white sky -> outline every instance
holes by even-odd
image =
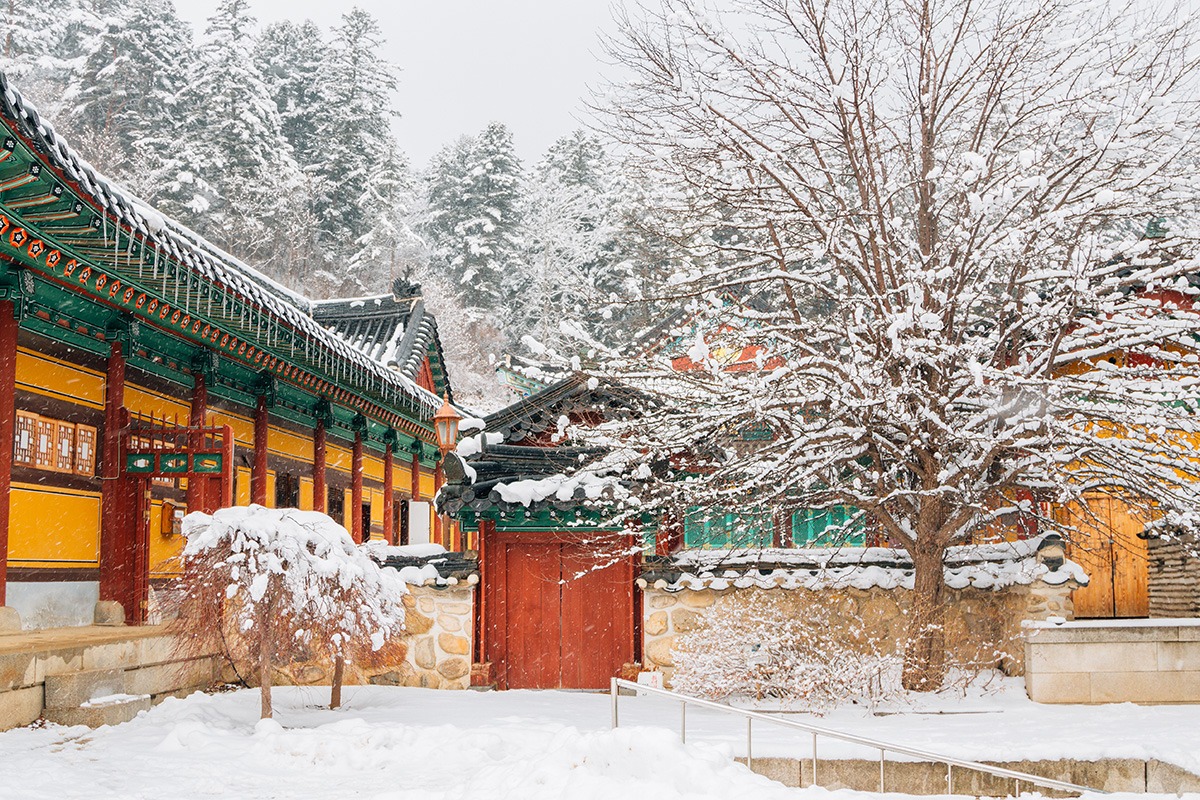
[[[513,132],[518,153],[527,163],[536,160],[553,141],[579,127],[589,86],[598,84],[605,69],[601,62],[600,31],[612,29],[609,0],[361,0],[357,4],[378,18],[387,41],[385,56],[402,69],[394,107],[403,115],[394,124],[398,141],[416,168],[424,167],[438,148],[464,133],[476,133],[492,120],[504,122]],[[310,19],[328,31],[351,5],[321,0],[250,0],[260,25],[286,18],[298,21]],[[201,35],[219,0],[177,0],[178,11]]]

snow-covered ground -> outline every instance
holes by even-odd
[[[345,707],[335,713],[318,707],[328,701],[327,688],[277,688],[275,721],[258,722],[258,692],[250,690],[169,700],[128,724],[95,730],[49,726],[0,733],[0,799],[17,800],[224,798],[247,800],[275,798],[367,798],[371,800],[449,800],[453,798],[586,799],[636,796],[660,800],[679,798],[853,798],[858,793],[787,789],[749,772],[729,758],[743,752],[744,722],[693,709],[688,713],[688,745],[678,742],[678,706],[654,697],[621,698],[621,729],[609,731],[610,703],[607,695],[573,692],[445,692],[387,687],[347,687]],[[973,758],[1152,756],[1200,770],[1200,712],[1195,707],[1039,706],[1022,699],[1012,684],[997,695],[932,699],[879,716],[851,709],[818,720],[829,727]],[[806,755],[808,736],[756,729],[755,755]],[[825,742],[820,756],[858,755],[841,746]]]

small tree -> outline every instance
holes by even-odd
[[[261,716],[271,718],[272,666],[292,659],[299,645],[329,652],[334,660],[334,681],[331,691],[331,706],[340,705],[341,669],[345,658],[366,651],[380,651],[388,637],[400,631],[404,617],[401,597],[406,588],[393,573],[382,570],[355,543],[347,531],[323,513],[253,506],[222,509],[211,516],[195,511],[183,520],[187,543],[183,553],[182,644],[193,652],[223,652],[240,674],[242,666],[256,671],[262,694]]]

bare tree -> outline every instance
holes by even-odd
[[[611,52],[632,77],[606,99],[607,125],[645,172],[674,187],[672,237],[693,247],[693,264],[661,291],[703,331],[681,361],[631,347],[610,354],[601,376],[625,382],[650,399],[640,416],[578,433],[604,443],[645,477],[645,509],[674,507],[820,509],[842,506],[912,555],[916,588],[903,681],[908,689],[936,688],[945,676],[943,554],[1002,519],[1039,514],[1040,502],[1076,504],[1097,493],[1121,499],[1148,519],[1196,527],[1197,380],[1195,292],[1200,126],[1195,15],[1173,6],[1060,0],[739,0],[720,13],[694,0],[660,0],[623,14]],[[718,347],[752,353],[754,368],[733,369]],[[751,448],[738,433],[750,427],[769,435]]]

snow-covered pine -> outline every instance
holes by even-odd
[[[684,369],[636,341],[596,372],[650,397],[641,417],[602,426],[591,438],[652,469],[639,513],[738,510],[856,509],[878,534],[906,547],[915,562],[915,601],[905,675],[909,688],[935,688],[944,677],[942,559],[947,549],[1015,519],[1037,517],[1042,529],[1076,534],[1066,514],[1041,514],[1099,493],[1130,504],[1135,514],[1193,530],[1200,525],[1200,485],[1194,479],[1200,361],[1194,339],[1200,125],[1196,15],[1136,3],[855,0],[749,1],[727,19],[699,0],[661,0],[626,16],[611,50],[632,77],[614,92],[607,123],[649,180],[671,189],[646,216],[693,253],[661,291],[685,326],[683,351],[700,330],[710,354]],[[759,347],[751,370],[729,371],[723,359],[748,347]],[[771,434],[768,441],[746,442],[739,432],[750,428]]]
[[[325,94],[328,84],[326,70],[328,45],[320,29],[311,20],[300,23],[283,20],[266,26],[255,43],[255,60],[278,110],[281,131],[292,147],[294,157],[303,170],[310,171],[319,163],[324,151],[321,137],[322,119],[328,116],[330,107]]]
[[[173,4],[144,0],[129,0],[119,15],[106,16],[87,57],[73,76],[64,97],[64,126],[72,130],[72,138],[87,154],[92,164],[108,174],[125,175],[127,185],[143,196],[153,196],[165,164],[175,157],[177,131],[183,114],[176,101],[188,82],[190,65],[195,57],[191,27],[177,17]]]
[[[256,672],[263,692],[262,717],[270,717],[271,664],[288,661],[300,649],[327,653],[335,661],[369,657],[402,631],[404,616],[402,597],[408,590],[394,570],[384,569],[354,542],[348,531],[324,514],[293,509],[272,509],[255,505],[217,510],[212,516],[195,511],[184,518],[183,532],[187,540],[182,555],[181,645],[194,651],[223,652],[242,676]]]
[[[288,141],[284,138],[276,104],[254,57],[255,19],[250,13],[248,0],[222,0],[209,21],[189,85],[180,99],[180,107],[189,109],[188,122],[181,130],[177,149],[187,160],[179,165],[212,188],[210,193],[195,196],[188,220],[198,220],[197,228],[213,236],[217,244],[273,272],[286,251],[286,227],[276,223],[306,214],[302,177]]]

